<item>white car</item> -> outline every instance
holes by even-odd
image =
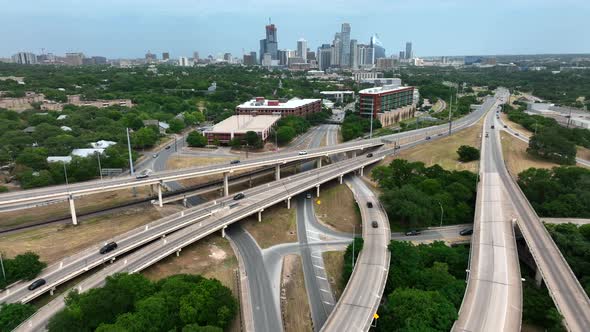
[[[307,153],[307,151],[303,150],[304,151],[299,151],[299,155],[306,155]]]

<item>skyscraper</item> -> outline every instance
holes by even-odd
[[[27,52],[20,52],[12,56],[12,60],[14,63],[21,64],[37,64],[37,58],[35,54]]]
[[[162,55],[162,60],[167,61],[165,60],[169,60],[170,57],[169,52],[163,52]]]
[[[404,51],[400,51],[399,54],[399,60],[405,59],[405,53]]]
[[[332,64],[332,60],[333,56],[332,53],[334,48],[332,45],[328,44],[324,44],[319,48],[318,49],[318,56],[317,54],[319,70],[325,70],[329,68]]]
[[[194,51],[193,54],[193,62],[195,62],[195,63],[199,61],[199,53],[198,51]]]
[[[297,41],[297,51],[296,56],[300,57],[304,60],[307,61],[307,41],[304,39],[302,38]]]
[[[375,34],[371,37],[369,45],[374,49],[374,59],[375,63],[377,59],[386,57],[386,52],[384,47],[379,39],[377,34]]]
[[[340,36],[341,40],[340,51],[340,67],[350,67],[350,36],[351,28],[349,23],[343,23],[341,27],[341,31]]]
[[[371,66],[375,63],[374,54],[374,48],[369,45],[360,44],[358,45],[357,46],[357,60],[358,66],[363,67],[373,67]]]
[[[406,46],[405,57],[406,59],[410,59],[413,58],[412,47],[412,42],[406,42]]]
[[[352,39],[351,41],[350,39],[350,56],[349,63],[351,68],[353,69],[357,69],[359,65],[358,60],[357,40],[356,39]]]
[[[278,56],[277,51],[278,51],[277,30],[275,24],[266,25],[266,38],[261,40],[260,41],[260,53],[261,63],[264,56],[265,52],[266,53],[270,54],[272,60],[277,60]]]
[[[341,33],[336,33],[333,41],[332,48],[333,48],[332,53],[331,65],[334,66],[340,66],[341,64],[341,54],[342,48]]]

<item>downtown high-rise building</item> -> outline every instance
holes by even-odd
[[[297,51],[296,55],[297,57],[301,57],[303,60],[307,61],[307,41],[304,39],[302,38],[297,41]]]
[[[162,60],[166,61],[170,59],[170,55],[169,52],[163,52],[162,55]]]
[[[332,45],[333,51],[332,49],[332,54],[331,65],[337,67],[341,66],[341,56],[342,46],[341,33],[337,32],[339,33],[335,33],[335,36]]]
[[[277,29],[274,24],[266,25],[266,38],[261,40],[260,41],[260,55],[261,63],[264,57],[264,54],[269,54],[272,60],[277,60],[278,56],[277,52],[278,50]]]
[[[38,63],[36,55],[32,53],[28,52],[20,52],[12,56],[12,61],[13,63],[22,64],[28,64],[26,65],[32,64],[36,64]]]
[[[357,44],[357,63],[359,67],[372,67],[375,62],[374,48],[372,46],[363,44],[359,44],[358,46]]]
[[[373,48],[374,56],[374,62],[372,63],[376,63],[376,60],[380,58],[384,58],[386,57],[386,53],[385,49],[383,45],[379,39],[377,34],[375,34],[371,37],[369,45]]]
[[[341,27],[340,38],[341,42],[340,47],[340,55],[339,53],[340,58],[339,65],[342,67],[350,67],[350,36],[351,28],[349,23],[343,23]]]
[[[411,59],[413,58],[412,43],[413,42],[406,42],[405,58],[407,59]]]
[[[349,64],[352,69],[356,69],[359,67],[358,58],[358,46],[357,48],[358,43],[356,39],[352,39],[351,41],[350,39],[350,55]]]
[[[318,49],[317,53],[317,57],[319,70],[325,71],[327,69],[331,67],[332,63],[333,55],[333,51],[334,47],[332,45],[328,44],[322,44]]]

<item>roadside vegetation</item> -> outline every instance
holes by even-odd
[[[370,132],[371,122],[370,118],[362,117],[349,111],[347,111],[343,122],[341,126],[341,131],[342,137],[344,141],[348,141],[356,138],[363,137],[365,134]],[[373,131],[382,127],[382,126],[379,120],[373,119]]]
[[[20,280],[32,280],[46,267],[46,263],[39,260],[39,256],[32,252],[26,252],[26,253],[18,255],[13,258],[7,258],[3,257],[3,269],[2,273],[6,275],[0,276],[0,289],[4,289],[9,285]]]
[[[342,289],[344,289],[350,278],[354,269],[356,262],[361,251],[363,247],[364,242],[362,237],[358,237],[354,239],[354,245],[352,244],[348,245],[346,250],[344,254],[343,275],[341,280],[342,282]]]
[[[74,331],[169,331],[173,330],[186,332],[197,331],[221,332],[233,321],[238,309],[238,305],[230,290],[215,279],[207,279],[197,275],[176,275],[154,282],[139,274],[118,274],[107,278],[105,286],[101,288],[96,288],[80,294],[75,291],[69,294],[66,299],[66,308],[51,318],[48,327],[49,332]]]
[[[457,151],[457,153],[459,156],[459,160],[462,162],[468,162],[478,160],[480,159],[480,153],[479,149],[476,148],[471,146],[465,145],[461,145]]]
[[[468,223],[472,223],[475,204],[476,174],[466,171],[446,171],[438,165],[427,167],[421,162],[409,162],[403,159],[394,159],[388,166],[376,166],[372,172],[372,178],[378,183],[382,193],[380,200],[388,213],[392,227],[411,228],[419,228],[431,226]]]
[[[33,305],[28,304],[16,303],[9,303],[5,304],[0,304],[0,332],[10,332],[19,325],[30,316],[35,313],[36,309]]]

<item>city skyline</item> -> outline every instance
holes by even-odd
[[[140,58],[149,50],[156,54],[169,51],[171,58],[190,56],[196,49],[204,56],[228,53],[241,57],[243,48],[247,52],[259,50],[258,41],[265,37],[260,27],[269,23],[269,16],[277,27],[279,49],[295,49],[298,38],[305,38],[310,49],[314,50],[333,37],[333,31],[339,30],[342,23],[349,23],[352,27],[350,39],[356,39],[360,43],[368,43],[372,35],[377,33],[389,56],[403,50],[405,42],[410,41],[419,46],[413,52],[415,56],[560,53],[590,53],[590,41],[578,38],[575,32],[584,30],[583,19],[590,10],[590,5],[582,1],[570,0],[557,4],[550,1],[533,2],[529,0],[521,0],[514,3],[499,1],[492,7],[460,0],[441,3],[427,1],[418,5],[377,2],[380,10],[373,12],[368,23],[366,13],[358,12],[358,3],[342,1],[333,6],[323,6],[304,1],[298,4],[288,1],[279,9],[263,1],[251,1],[245,4],[225,0],[224,5],[193,4],[183,0],[174,0],[164,8],[153,1],[149,1],[143,6],[138,6],[136,1],[123,1],[114,13],[107,0],[101,4],[79,4],[66,0],[58,0],[50,7],[37,8],[31,5],[13,3],[4,6],[6,29],[4,41],[0,47],[0,56],[9,56],[20,51],[41,53],[41,49],[57,54],[72,52],[83,52],[87,55],[102,55],[111,58]],[[314,11],[300,10],[308,5],[313,6]],[[43,26],[44,33],[39,33],[38,26]],[[542,20],[544,29],[537,28]],[[390,20],[394,12],[396,21]],[[535,11],[529,10],[534,3]]]

